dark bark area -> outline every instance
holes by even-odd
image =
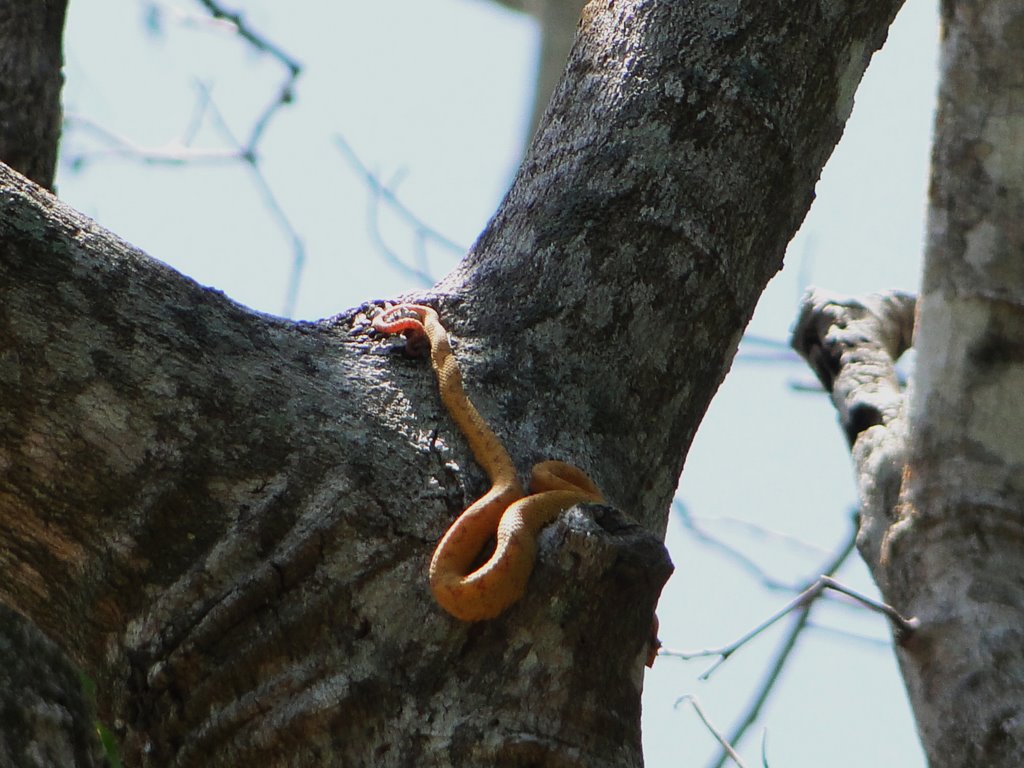
[[[523,470],[547,457],[572,461],[593,476],[612,506],[574,508],[542,533],[539,563],[524,599],[496,621],[466,626],[437,611],[426,592],[425,565],[441,531],[487,485],[440,403],[429,367],[370,333],[371,304],[318,323],[293,323],[253,313],[171,271],[6,170],[0,168],[0,548],[0,596],[56,637],[98,679],[102,712],[121,729],[126,760],[136,765],[640,765],[639,701],[651,616],[670,564],[658,539],[691,437],[728,365],[759,294],[810,203],[814,182],[839,136],[870,53],[880,45],[899,2],[685,4],[638,1],[590,5],[569,69],[510,194],[463,264],[427,297],[449,326],[470,394]]]
[[[105,764],[94,729],[94,715],[83,694],[81,681],[60,648],[42,636],[30,623],[0,604],[0,766],[69,768],[76,766],[97,766]]]
[[[8,0],[0,5],[0,160],[47,188],[53,183],[62,116],[61,99],[63,55],[62,38],[67,2],[63,0]]]
[[[105,763],[96,735],[93,712],[86,701],[79,676],[63,652],[22,616],[0,605],[0,713],[0,766],[93,766]],[[61,119],[62,40],[66,3],[48,0],[40,2],[8,2],[0,5],[0,159],[40,185],[53,188]]]

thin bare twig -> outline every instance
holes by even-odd
[[[292,253],[292,264],[283,305],[283,316],[291,316],[294,312],[297,301],[300,284],[306,261],[305,243],[285,212],[264,173],[254,149],[242,147],[234,136],[224,117],[207,93],[207,98],[210,104],[209,110],[216,127],[225,140],[238,146],[240,156],[251,173],[256,187],[264,200],[264,204],[289,240]],[[205,89],[205,85],[200,84],[200,89]]]
[[[789,389],[794,392],[820,394],[826,390],[815,380],[805,379],[803,380],[791,380],[789,383]]]
[[[466,250],[463,246],[429,226],[406,206],[397,197],[362,161],[352,148],[342,136],[336,134],[335,139],[336,146],[366,181],[368,185],[378,191],[381,196],[398,216],[433,241],[453,252],[461,254]]]
[[[294,314],[300,282],[306,260],[305,247],[302,239],[291,222],[263,172],[258,153],[259,146],[273,117],[284,107],[293,102],[295,85],[301,73],[301,64],[277,45],[248,25],[241,13],[229,10],[214,0],[196,0],[206,10],[218,31],[230,29],[251,48],[276,60],[285,71],[284,79],[263,108],[253,119],[247,138],[243,141],[235,137],[213,101],[209,86],[198,82],[196,105],[180,136],[164,147],[150,148],[139,146],[130,140],[83,117],[72,116],[67,119],[68,127],[85,129],[103,142],[106,148],[70,156],[68,160],[73,168],[80,169],[88,162],[100,158],[125,158],[146,164],[179,165],[202,163],[244,163],[249,169],[266,207],[289,241],[292,254],[291,272],[283,303],[283,314],[290,316]],[[229,148],[223,149],[199,149],[191,145],[208,115]],[[180,17],[196,27],[195,21],[190,15],[182,13]]]
[[[739,351],[736,356],[737,362],[763,364],[792,364],[801,362],[799,357],[789,346],[786,342],[754,334],[745,333],[741,339]],[[758,351],[751,351],[751,347],[758,348]]]
[[[97,159],[122,158],[153,165],[218,164],[235,164],[242,158],[236,149],[198,149],[190,147],[188,142],[191,138],[193,129],[191,119],[182,137],[173,140],[163,147],[144,147],[119,134],[104,127],[84,116],[71,114],[65,117],[65,128],[83,130],[94,135],[106,145],[104,149],[93,149],[86,153],[72,154],[66,159],[75,170],[81,170],[87,163]]]
[[[888,618],[893,627],[898,642],[902,642],[918,629],[920,622],[916,617],[905,618],[889,604],[870,598],[846,586],[827,575],[822,575],[819,580],[822,588],[827,588],[846,595],[862,605],[875,612],[880,613]]]
[[[426,259],[422,254],[416,259],[420,266],[409,265],[398,252],[391,248],[384,238],[380,224],[381,201],[384,197],[383,193],[384,187],[376,183],[369,183],[370,199],[367,208],[367,229],[376,247],[387,263],[394,268],[415,280],[420,285],[426,287],[433,285],[435,281],[428,268],[424,268],[423,264]]]
[[[738,639],[724,647],[693,652],[681,652],[663,648],[660,654],[687,659],[708,656],[717,656],[715,663],[700,676],[705,680],[738,649],[788,614],[795,612],[794,618],[785,634],[763,679],[747,709],[728,737],[728,743],[738,744],[758,719],[786,664],[792,656],[800,636],[809,628],[817,628],[809,619],[816,600],[831,594],[853,598],[860,607],[866,606],[887,616],[893,623],[897,636],[913,630],[916,622],[904,619],[892,608],[869,598],[836,581],[833,577],[849,558],[856,546],[856,514],[851,529],[818,571],[822,576],[798,586],[785,583],[772,576],[758,563],[727,542],[706,531],[682,503],[675,501],[674,507],[679,520],[697,539],[722,552],[755,576],[767,588],[798,593],[787,605]],[[740,521],[752,533],[762,538],[781,539],[787,544],[808,548],[804,542]],[[827,627],[819,627],[857,640],[877,642],[873,639]],[[724,749],[712,764],[712,768],[720,768],[730,755]],[[848,600],[841,600],[839,605],[852,605]]]
[[[169,17],[176,25],[187,28],[225,32],[235,35],[235,27],[230,22],[213,18],[208,14],[189,10],[170,0],[138,0],[145,11],[146,23],[149,31],[155,34],[160,32],[165,17]]]
[[[775,349],[780,351],[785,350],[791,351],[787,342],[769,337],[756,334],[744,333],[741,342],[747,344]]]
[[[799,639],[808,625],[814,601],[810,598],[798,611],[788,631],[780,644],[773,660],[756,694],[748,706],[746,711],[730,732],[729,743],[738,744],[757,720],[781,676],[783,670],[790,659]],[[856,541],[855,527],[838,548],[831,561],[824,566],[822,570],[829,575],[837,572],[847,560],[854,550]],[[717,761],[711,764],[711,768],[721,768],[724,764],[727,755],[724,750],[719,755]]]
[[[742,759],[730,743],[728,739],[716,728],[707,716],[695,695],[691,694],[687,694],[677,699],[674,706],[678,708],[682,703],[689,703],[694,709],[705,726],[716,739],[721,746],[724,754],[731,758],[739,768],[746,768],[745,764]]]
[[[676,499],[673,503],[673,509],[682,525],[700,542],[711,548],[720,552],[754,577],[766,589],[794,594],[801,592],[806,588],[808,583],[787,582],[777,578],[764,568],[754,559],[724,539],[708,531],[704,525],[708,522],[723,523],[741,528],[749,535],[760,540],[783,545],[799,552],[827,556],[831,559],[816,572],[828,572],[828,564],[834,556],[819,547],[792,536],[739,519],[730,517],[700,518],[692,515],[684,503]],[[809,622],[808,627],[849,639],[878,646],[888,647],[889,641],[862,635],[842,629]],[[826,590],[819,597],[845,608],[860,607]],[[852,547],[857,532],[852,531],[842,547]]]
[[[819,633],[832,635],[841,640],[854,642],[880,649],[888,649],[891,645],[891,639],[855,632],[837,627],[810,621],[806,629]],[[850,603],[844,602],[839,605],[850,605]]]
[[[706,679],[744,645],[793,611],[808,605],[820,596],[825,589],[835,589],[837,582],[826,576],[821,576],[782,608],[736,640],[722,647],[692,651],[674,651],[662,648],[660,655],[677,657],[686,660],[703,657],[714,656],[719,657],[699,678]],[[903,617],[892,607],[874,600],[845,586],[841,591],[869,609],[884,614],[889,618],[898,637],[906,638],[916,630],[919,622],[913,618],[908,619]]]
[[[294,314],[302,275],[305,267],[306,255],[304,242],[286,214],[262,171],[258,158],[258,147],[271,120],[280,109],[292,103],[296,83],[301,74],[302,67],[298,60],[288,54],[279,46],[249,26],[240,12],[228,10],[220,3],[213,0],[198,0],[208,11],[213,18],[231,23],[239,36],[254,49],[270,56],[281,64],[286,71],[286,76],[275,94],[253,122],[247,141],[239,146],[241,157],[249,167],[258,188],[269,210],[290,241],[292,253],[292,266],[283,304],[283,314],[288,317]],[[214,110],[223,134],[234,139],[219,111]]]
[[[238,35],[256,50],[266,54],[280,62],[287,72],[287,77],[282,83],[275,97],[270,100],[259,117],[254,121],[249,138],[245,145],[247,149],[254,152],[270,120],[280,108],[292,102],[294,98],[294,86],[302,72],[302,65],[277,45],[251,28],[246,22],[240,11],[229,11],[220,3],[213,0],[198,0],[209,12],[212,17],[218,20],[226,21],[233,25]]]
[[[425,286],[431,286],[436,280],[431,273],[427,256],[427,244],[432,243],[457,255],[462,255],[465,251],[464,247],[430,226],[401,202],[394,191],[394,183],[389,184],[382,181],[374,172],[370,170],[351,146],[342,136],[338,135],[334,137],[336,146],[355,171],[362,177],[370,192],[370,199],[368,211],[368,227],[371,235],[386,261],[393,267]],[[386,243],[380,230],[379,217],[383,204],[410,227],[416,239],[417,265],[411,265]]]
[[[793,592],[800,591],[801,587],[791,582],[785,582],[773,576],[756,561],[731,544],[707,530],[703,524],[703,520],[692,515],[684,503],[675,498],[672,503],[672,507],[681,523],[697,540],[718,551],[736,563],[753,576],[766,588],[778,591]],[[824,555],[825,551],[796,538],[733,518],[715,518],[715,522],[727,522],[744,528],[748,534],[752,534],[762,540],[769,540],[781,542],[791,547],[797,547],[811,554]]]

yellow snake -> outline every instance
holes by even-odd
[[[476,460],[486,472],[493,486],[455,520],[436,547],[429,569],[429,582],[435,601],[450,614],[464,621],[478,621],[494,618],[522,597],[536,558],[536,537],[540,530],[563,511],[580,502],[605,502],[601,492],[580,468],[558,461],[542,461],[533,467],[530,484],[531,495],[525,495],[508,452],[469,399],[463,387],[461,373],[448,340],[448,335],[434,308],[415,304],[399,304],[378,314],[373,321],[373,329],[384,334],[405,333],[409,350],[415,352],[426,338],[443,403],[468,442]],[[497,539],[494,552],[482,566],[471,570],[491,538]]]

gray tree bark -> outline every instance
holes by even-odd
[[[578,464],[596,480],[612,506],[575,508],[545,530],[526,598],[497,620],[468,626],[438,611],[427,594],[425,568],[434,544],[452,518],[487,485],[440,403],[427,365],[370,333],[371,303],[318,323],[294,323],[253,313],[157,263],[7,169],[0,169],[0,424],[0,597],[40,625],[98,680],[101,713],[118,730],[127,764],[148,766],[323,765],[640,765],[639,704],[651,616],[670,565],[659,540],[686,451],[760,294],[810,204],[817,175],[843,130],[859,79],[899,6],[897,0],[807,2],[683,3],[632,0],[588,5],[570,64],[510,193],[463,263],[431,292],[410,298],[437,306],[451,332],[470,392],[523,471],[536,460],[556,457]]]
[[[794,340],[833,395],[856,462],[862,502],[860,549],[888,603],[920,625],[914,632],[897,637],[898,655],[926,754],[932,768],[1005,767],[1024,765],[1024,413],[1024,60],[1024,3],[1019,0],[947,0],[943,4],[942,74],[936,128],[924,274],[914,340],[917,355],[913,382],[906,397],[900,393],[892,363],[909,345],[915,305],[904,297],[877,297],[863,301],[815,295],[808,298]]]

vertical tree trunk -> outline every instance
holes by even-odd
[[[1018,766],[1024,764],[1024,78],[1024,3],[1019,0],[945,0],[942,9],[944,28],[926,257],[916,338],[917,362],[908,415],[908,459],[897,523],[888,534],[882,555],[892,600],[922,621],[922,631],[900,656],[926,751],[933,766]]]
[[[0,4],[0,160],[44,187],[52,187],[62,120],[61,93],[63,82],[62,38],[67,0],[9,0]]]
[[[914,304],[899,297],[840,300],[819,293],[808,298],[793,340],[832,393],[857,461],[862,501],[860,548],[888,602],[918,625],[914,632],[897,636],[899,660],[931,768],[1007,768],[1024,764],[1024,361],[1024,4],[1021,0],[946,0],[943,4],[942,76],[937,117],[925,268],[915,333],[916,367],[906,404],[899,392],[892,363],[908,344]]]

